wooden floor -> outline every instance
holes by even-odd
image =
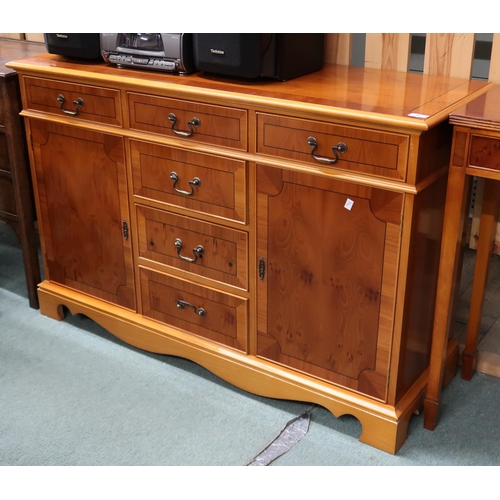
[[[477,370],[500,378],[500,255],[492,255],[481,324],[478,347],[479,353],[478,357]],[[458,299],[456,307],[455,320],[452,326],[452,334],[459,342],[462,349],[465,341],[468,314],[471,292],[476,251],[468,248],[465,251]]]

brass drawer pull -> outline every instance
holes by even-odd
[[[316,156],[314,153],[318,146],[316,138],[310,136],[307,140],[307,144],[312,148],[311,155],[315,160],[321,163],[332,164],[336,163],[339,158],[338,153],[344,153],[348,150],[346,143],[340,142],[335,146],[332,147],[333,155],[334,153],[335,158],[331,158],[319,156]]]
[[[175,130],[175,125],[177,121],[177,116],[173,113],[168,114],[168,118],[172,123],[172,131],[177,135],[183,137],[189,137],[193,135],[194,131],[193,127],[198,127],[201,125],[201,121],[198,117],[193,117],[192,120],[188,121],[188,126],[190,130],[189,132],[179,131],[180,130]]]
[[[206,311],[202,308],[196,308],[195,306],[188,302],[182,300],[178,300],[177,303],[177,307],[181,309],[183,309],[186,307],[190,307],[194,309],[195,313],[201,316],[205,316],[206,315]]]
[[[174,182],[173,187],[176,192],[183,195],[190,196],[194,194],[194,187],[200,187],[201,185],[201,180],[197,177],[193,178],[189,183],[190,187],[191,187],[191,191],[186,191],[176,188],[176,185],[178,181],[178,176],[176,172],[172,172],[170,175],[170,180],[171,178]]]
[[[60,109],[66,114],[74,116],[78,115],[80,110],[80,107],[83,107],[84,103],[83,99],[81,98],[77,98],[73,103],[75,110],[75,111],[64,110],[65,98],[63,94],[59,94],[57,98],[57,100],[61,105]]]
[[[180,238],[176,238],[174,242],[174,244],[177,249],[177,254],[179,258],[185,261],[193,263],[197,261],[198,258],[202,258],[204,251],[204,247],[200,245],[194,248],[193,249],[194,258],[187,257],[180,254],[181,250],[182,250],[183,244]]]

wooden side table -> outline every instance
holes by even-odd
[[[35,229],[35,213],[23,123],[19,114],[22,108],[19,92],[18,74],[4,65],[11,60],[47,52],[42,44],[35,44],[18,41],[0,40],[0,220],[12,226],[16,232],[21,244],[30,307],[38,308],[37,286],[41,280]]]
[[[459,276],[464,227],[470,192],[471,180],[473,176],[485,178],[485,185],[476,258],[465,348],[462,355],[462,378],[469,380],[475,369],[477,342],[490,259],[500,204],[500,171],[500,86],[497,86],[451,114],[450,123],[454,125],[454,132],[447,189],[442,243],[440,259],[436,305],[431,352],[429,382],[424,407],[424,427],[433,431],[437,423],[443,367]]]

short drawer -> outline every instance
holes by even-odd
[[[118,90],[94,86],[75,84],[66,82],[28,77],[24,77],[24,83],[26,91],[27,109],[44,112],[67,117],[111,125],[122,126],[122,121],[120,94]]]
[[[155,209],[136,205],[139,246],[139,257],[210,279],[216,282],[230,285],[247,290],[248,284],[247,233],[240,231]]]
[[[391,178],[397,180],[405,180],[409,143],[409,136],[374,131],[316,121],[297,119],[273,115],[257,114],[257,153],[319,165]]]
[[[141,291],[144,316],[204,338],[244,352],[247,352],[247,332],[248,308],[247,299],[238,297],[201,286],[141,267],[140,271],[141,279]]]
[[[473,135],[471,137],[471,142],[469,160],[469,164],[475,167],[480,167],[495,170],[500,170],[500,138],[495,138],[483,136]]]
[[[130,118],[130,128],[171,137],[185,139],[195,142],[226,147],[239,150],[247,150],[247,114],[246,110],[200,103],[176,99],[133,93],[128,93],[128,99]]]
[[[240,222],[246,222],[247,203],[246,190],[246,162],[149,143],[133,140],[130,143],[133,178],[133,193],[137,196],[211,215]]]

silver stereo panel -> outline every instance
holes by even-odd
[[[189,73],[195,70],[193,59],[192,40],[192,34],[180,33],[100,33],[101,54],[106,62],[122,67],[128,67],[178,73]]]

